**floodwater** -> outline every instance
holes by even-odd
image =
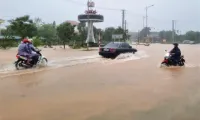
[[[200,49],[200,45],[179,45],[184,55],[187,62],[185,67],[160,68],[159,65],[163,58],[166,49],[170,49],[172,45],[165,45],[155,44],[148,47],[144,46],[134,46],[140,51],[134,55],[132,54],[123,54],[119,56],[114,60],[101,58],[97,53],[97,50],[89,51],[72,50],[68,49],[64,51],[60,49],[54,50],[44,49],[43,52],[49,60],[49,65],[44,68],[40,68],[18,71],[14,70],[12,63],[15,59],[15,50],[0,51],[1,56],[6,56],[0,58],[0,120],[199,120],[200,118]]]

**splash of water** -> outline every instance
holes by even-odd
[[[137,60],[149,57],[149,55],[147,55],[145,51],[139,51],[134,54],[132,53],[127,53],[121,54],[118,56],[113,60],[104,61],[103,63],[110,64],[120,63],[130,61]]]
[[[48,67],[46,69],[44,68],[39,69],[41,67],[37,67],[39,68],[37,69],[30,69],[30,71],[21,71],[19,72],[15,70],[15,66],[13,65],[9,65],[5,66],[2,68],[0,68],[0,73],[11,73],[16,75],[21,74],[19,75],[24,74],[38,72],[40,71],[54,69],[64,67],[68,67],[77,65],[82,64],[96,63],[99,62],[112,64],[113,63],[117,63],[124,62],[132,60],[136,60],[147,57],[149,56],[143,51],[139,51],[135,54],[131,53],[127,53],[119,55],[116,59],[112,60],[111,59],[107,59],[103,58],[98,55],[85,56],[79,57],[74,57],[60,58],[52,60],[51,59],[48,63]]]
[[[161,65],[161,64],[160,62],[157,66],[157,67],[162,68],[195,68],[200,67],[200,65],[193,64],[189,63],[186,63],[185,66],[180,67],[182,66],[172,66],[168,67],[168,66]]]

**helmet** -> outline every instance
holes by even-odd
[[[178,47],[179,44],[177,43],[173,43],[174,46]]]
[[[32,43],[32,39],[28,39],[28,42],[31,43]]]
[[[26,43],[30,41],[26,38],[25,38],[21,41],[24,43]]]

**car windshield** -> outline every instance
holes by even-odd
[[[112,43],[108,43],[105,47],[110,48],[118,48],[119,47],[119,43],[115,43],[111,42]]]

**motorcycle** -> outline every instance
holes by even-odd
[[[41,50],[39,50],[35,53],[39,55],[39,56],[38,60],[36,64],[33,63],[33,60],[29,60],[30,62],[29,64],[28,62],[28,58],[27,58],[23,56],[17,55],[19,54],[16,55],[17,61],[15,61],[14,65],[15,63],[15,68],[18,70],[22,69],[25,68],[23,69],[33,68],[35,66],[40,66],[38,65],[46,66],[48,61],[47,58],[46,58],[41,54]]]
[[[167,49],[166,51],[166,55],[165,53],[164,59],[161,64],[161,66],[168,66],[166,67],[171,66],[184,66],[185,64],[185,60],[183,55],[181,55],[180,60],[177,62],[175,62],[175,61],[171,59],[172,55],[171,53],[167,52]]]

